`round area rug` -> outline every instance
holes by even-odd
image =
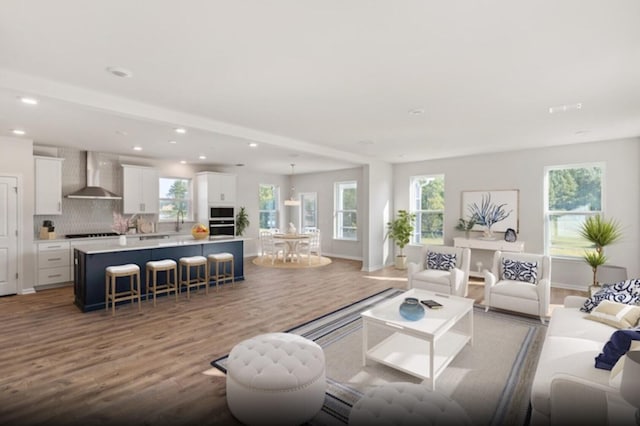
[[[306,255],[301,255],[301,258],[299,262],[289,262],[283,263],[282,259],[277,259],[272,263],[271,257],[267,256],[259,256],[254,258],[252,262],[256,265],[261,266],[276,268],[301,269],[311,268],[329,265],[332,262],[330,258],[326,257],[311,256],[310,263]]]

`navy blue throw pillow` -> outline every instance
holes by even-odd
[[[617,283],[605,285],[585,301],[584,305],[580,309],[581,311],[589,313],[604,300],[608,300],[620,303],[629,304],[640,304],[640,280],[636,279],[632,279]]]
[[[640,330],[636,329],[625,329],[615,331],[605,345],[602,352],[595,359],[595,367],[600,369],[611,370],[618,360],[629,351],[632,341],[636,340],[640,340]]]
[[[433,252],[428,251],[426,258],[426,269],[435,269],[448,271],[451,269],[456,267],[456,254],[449,254]]]

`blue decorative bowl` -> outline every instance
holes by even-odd
[[[400,315],[404,318],[411,321],[416,321],[424,317],[425,312],[424,308],[420,303],[418,299],[413,297],[407,297],[401,305],[400,304],[399,311]]]

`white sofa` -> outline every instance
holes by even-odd
[[[611,415],[619,415],[633,424],[633,409],[621,399],[618,389],[609,385],[610,371],[595,368],[595,357],[602,352],[604,346],[616,329],[609,325],[587,319],[588,314],[579,310],[586,298],[577,296],[568,296],[564,302],[564,307],[557,307],[553,311],[533,381],[531,392],[531,425],[567,424],[600,425],[612,424]],[[623,410],[611,410],[612,404],[620,404]]]

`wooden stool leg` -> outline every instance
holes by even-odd
[[[199,267],[199,271],[200,269],[203,274],[204,272],[204,277],[201,278],[204,280],[205,280],[205,294],[208,295],[209,291],[209,284],[207,275],[209,275],[206,273],[208,269],[206,262],[205,264]],[[203,267],[206,270],[202,271]],[[199,278],[199,282],[201,282],[200,280]],[[199,283],[198,288],[200,285]]]
[[[175,267],[172,268],[174,278],[173,283],[176,302],[178,301],[178,288],[179,290],[178,283],[178,279],[177,268]]]
[[[108,311],[109,305],[109,279],[110,275],[109,273],[105,273],[105,311],[109,312]]]
[[[141,283],[140,274],[139,270],[138,270],[135,275],[137,288],[136,289],[137,297],[138,307],[139,313],[141,310]],[[154,306],[155,304],[155,291],[154,292]],[[155,290],[155,286],[154,289]]]
[[[230,268],[231,268],[230,272],[231,278],[231,284],[233,288],[233,286],[235,281],[234,270],[235,270],[234,263],[234,258],[232,258],[230,264]]]
[[[187,286],[187,298],[190,299],[190,295],[191,279],[191,266],[189,265],[188,264],[186,268],[187,274],[186,284]]]
[[[117,276],[113,275],[112,274],[110,282],[112,295],[112,316],[116,315],[115,314],[116,292],[117,294]]]

